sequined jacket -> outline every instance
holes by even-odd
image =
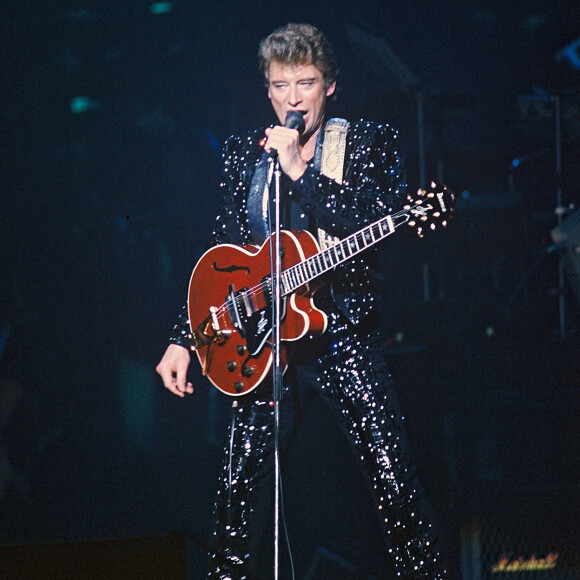
[[[319,227],[331,235],[341,238],[356,231],[400,207],[405,191],[404,177],[398,144],[398,133],[388,125],[359,121],[350,124],[344,163],[343,183],[339,184],[321,173],[310,162],[304,175],[295,183],[283,174],[281,186],[282,191],[293,207],[282,224],[286,229],[307,229],[315,235]],[[222,209],[217,218],[213,233],[213,243],[249,244],[253,242],[249,230],[247,207],[247,197],[255,169],[264,151],[260,143],[265,132],[261,129],[227,139],[223,155],[224,171],[220,186],[222,197]],[[366,333],[372,330],[379,318],[373,312],[377,297],[377,280],[375,275],[374,250],[370,248],[360,256],[334,269],[323,288],[315,294],[315,303],[329,315],[329,328],[345,325]],[[186,347],[190,346],[187,311],[184,307],[170,341]]]

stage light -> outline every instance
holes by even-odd
[[[575,68],[580,70],[580,37],[565,47],[556,54],[556,60],[559,61],[566,60]]]
[[[85,113],[89,111],[95,111],[100,110],[100,103],[92,98],[85,96],[78,96],[71,99],[70,105],[70,109],[73,114],[80,114]]]
[[[164,14],[172,11],[174,6],[172,2],[156,2],[150,6],[150,12],[155,15]]]

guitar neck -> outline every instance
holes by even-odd
[[[281,283],[283,295],[291,294],[304,285],[367,249],[395,232],[395,229],[409,220],[410,215],[408,211],[402,211],[393,215],[388,215],[339,241],[328,248],[289,268],[282,273]]]

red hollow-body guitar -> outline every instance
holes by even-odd
[[[213,247],[202,256],[193,270],[189,286],[188,305],[193,347],[201,364],[203,374],[221,391],[232,396],[247,394],[272,375],[272,279],[270,269],[270,246],[275,247],[273,235],[261,247],[224,244]],[[282,341],[280,354],[284,370],[286,366],[286,349],[284,343],[322,334],[327,328],[327,315],[315,306],[313,297],[316,287],[313,282],[325,273],[367,249],[395,232],[397,228],[406,225],[416,229],[420,237],[427,229],[435,229],[438,224],[444,225],[454,210],[455,195],[445,187],[433,183],[429,190],[419,190],[415,198],[408,197],[408,204],[399,212],[386,216],[341,240],[322,251],[313,235],[305,231],[282,231],[280,240],[281,254],[281,272],[280,283],[282,299],[280,336]]]

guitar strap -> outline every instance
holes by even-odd
[[[249,233],[254,244],[260,245],[269,237],[268,216],[269,185],[271,180],[270,171],[271,166],[269,155],[264,150],[254,172],[250,186],[247,202]]]
[[[324,131],[324,139],[322,149],[322,155],[320,168],[321,173],[337,182],[342,185],[343,178],[344,162],[346,147],[346,143],[349,126],[349,122],[340,118],[332,118],[326,124]],[[340,241],[339,238],[332,236],[322,229],[318,227],[318,240],[321,250],[324,250]]]

